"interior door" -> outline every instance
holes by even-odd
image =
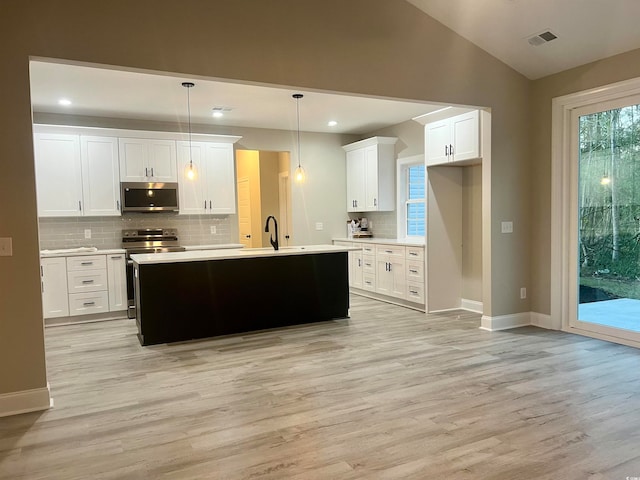
[[[251,189],[250,180],[248,177],[238,178],[238,211],[239,233],[239,242],[246,248],[250,248],[254,246],[254,237],[252,233],[252,217],[251,212],[252,208],[251,199]]]

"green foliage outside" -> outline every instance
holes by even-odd
[[[640,104],[619,109],[596,113],[580,117],[579,201],[580,269],[580,284],[601,289],[619,297],[640,299]]]

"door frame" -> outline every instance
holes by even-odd
[[[637,78],[555,98],[552,101],[551,213],[551,306],[551,317],[549,325],[551,328],[632,346],[640,348],[640,340],[619,337],[612,335],[609,329],[592,328],[586,329],[582,322],[577,322],[577,222],[572,221],[576,218],[577,200],[577,163],[573,161],[577,154],[576,138],[573,128],[574,120],[578,114],[605,102],[612,104],[625,98],[640,95],[640,78]]]

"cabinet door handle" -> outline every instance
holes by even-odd
[[[358,259],[358,267],[359,267],[363,266],[361,264],[361,259]]]
[[[210,199],[209,204],[209,209],[212,209],[212,202]]]
[[[89,284],[94,283],[94,280],[84,280],[83,279],[82,284]]]
[[[208,208],[207,207],[207,203],[205,199],[204,201],[204,209]]]
[[[376,206],[377,206],[377,200],[375,197],[373,200],[373,205]]]
[[[41,273],[41,277],[43,277],[43,268],[41,264],[40,269]]]
[[[79,211],[82,211],[82,207],[80,199],[78,202],[79,207]]]
[[[120,206],[120,202],[121,201],[117,200],[116,205],[118,211],[122,210],[121,209]]]
[[[445,147],[445,156],[448,156],[449,154],[448,150],[448,146],[446,144]]]
[[[392,265],[393,264],[389,263],[389,272],[393,271],[392,270]]]
[[[151,176],[154,177],[154,169],[152,166],[151,171]]]
[[[450,155],[453,156],[454,152],[453,145],[450,145],[449,148]]]
[[[90,301],[92,302],[85,302],[84,301],[83,306],[90,306],[95,305],[95,301]]]
[[[84,261],[86,262],[81,262],[81,266],[82,265],[84,266],[93,265],[93,262],[91,261]]]
[[[249,234],[245,235],[245,239],[246,237],[248,239],[252,237],[250,236],[252,235]]]
[[[148,173],[148,169],[149,168],[145,167],[145,176],[149,176]]]

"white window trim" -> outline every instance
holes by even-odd
[[[575,181],[577,167],[573,165],[574,151],[572,121],[577,111],[604,102],[611,102],[640,94],[640,78],[637,78],[555,98],[552,101],[551,211],[551,318],[548,327],[565,331],[640,347],[640,342],[631,341],[592,331],[583,330],[572,326],[571,318],[576,315],[577,301],[577,286],[574,281],[576,272],[571,270],[576,266],[577,228],[572,227],[577,198]]]
[[[406,232],[406,222],[405,199],[407,195],[403,172],[406,167],[410,165],[421,164],[426,168],[425,164],[424,155],[414,155],[414,156],[399,158],[397,160],[396,180],[397,186],[396,190],[397,234],[397,238],[401,240],[405,240],[409,238],[413,241],[424,241],[426,237],[415,236],[407,237]],[[427,180],[425,171],[425,207],[426,205],[426,186]],[[426,230],[426,217],[425,219],[425,232]]]

